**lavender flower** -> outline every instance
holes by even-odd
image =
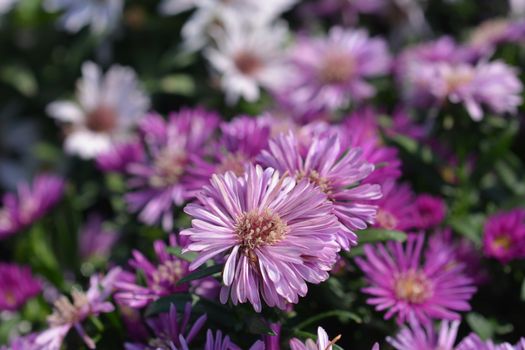
[[[521,338],[519,342],[515,346],[508,343],[495,344],[492,340],[483,340],[477,335],[472,333],[464,339],[457,347],[455,350],[525,350],[525,338]]]
[[[433,254],[426,254],[424,261],[420,262],[423,249],[424,234],[409,235],[406,246],[399,242],[389,242],[385,245],[380,244],[374,247],[369,245],[364,246],[365,258],[356,258],[356,262],[363,271],[370,286],[362,290],[371,296],[368,300],[368,304],[375,305],[376,310],[381,311],[386,310],[385,320],[397,314],[397,321],[401,323],[413,317],[422,323],[432,319],[458,320],[459,316],[458,312],[470,310],[469,301],[476,289],[469,278],[464,275],[462,264],[453,265],[449,264],[452,258],[448,250],[439,252],[432,250]]]
[[[287,303],[298,303],[298,297],[307,294],[306,282],[319,283],[329,278],[328,272],[336,261],[339,247],[335,239],[339,227],[337,219],[331,212],[331,207],[324,194],[306,181],[296,183],[291,177],[281,177],[278,171],[271,168],[264,170],[259,166],[248,166],[244,176],[238,178],[231,172],[221,175],[213,175],[209,186],[205,186],[198,196],[199,202],[185,206],[185,212],[192,217],[192,227],[180,233],[189,236],[191,241],[186,250],[200,253],[198,257],[190,266],[195,269],[211,258],[225,256],[226,260],[222,278],[223,282],[220,299],[223,304],[230,297],[234,305],[249,301],[258,313],[262,308],[261,296],[266,304],[284,309]]]
[[[442,222],[445,217],[446,213],[446,207],[444,202],[441,198],[433,196],[426,194],[422,194],[417,196],[415,203],[417,220],[418,222],[415,226],[421,229],[428,229],[434,227],[438,225]]]
[[[378,200],[370,201],[378,207],[374,226],[390,230],[405,230],[414,227],[417,221],[417,214],[415,204],[415,196],[408,184],[399,184],[392,180],[387,180],[382,186],[383,197]]]
[[[156,265],[149,261],[143,254],[136,250],[133,251],[133,257],[129,262],[130,266],[134,269],[134,273],[122,272],[115,286],[116,290],[115,298],[119,304],[128,306],[134,308],[142,308],[161,297],[177,293],[188,292],[190,288],[198,294],[211,297],[217,295],[217,282],[211,278],[195,281],[190,284],[188,283],[177,285],[180,279],[189,273],[189,262],[169,253],[166,248],[166,244],[160,240],[154,241],[154,249],[158,262]],[[169,247],[175,247],[180,246],[177,241],[176,235],[169,235]],[[140,284],[135,277],[138,272],[143,273],[145,286]]]
[[[7,346],[0,346],[0,350],[39,350],[35,344],[35,340],[37,335],[34,333],[32,333],[25,336],[19,336],[11,340]]]
[[[317,332],[317,342],[315,342],[311,339],[307,339],[304,343],[299,340],[300,339],[294,338],[290,340],[289,345],[291,350],[333,350],[332,344],[333,345],[341,338],[341,334],[330,340],[326,332],[322,327],[318,327]],[[379,350],[379,344],[376,343],[371,350]]]
[[[0,210],[0,239],[8,237],[18,232],[32,224],[46,214],[61,199],[64,189],[64,181],[59,177],[52,175],[38,175],[31,184],[24,183],[19,185],[17,193],[8,193],[3,196],[3,206]]]
[[[171,303],[169,312],[162,314],[156,318],[150,319],[147,322],[154,334],[154,338],[150,339],[147,345],[138,343],[125,343],[125,350],[145,350],[156,349],[189,350],[188,346],[202,328],[207,319],[207,315],[202,315],[190,326],[189,322],[191,314],[191,303],[187,303],[181,316],[178,314],[176,307]]]
[[[507,212],[498,213],[488,218],[484,228],[483,245],[483,250],[485,255],[496,259],[503,263],[507,263],[514,259],[525,257],[525,209],[518,208]]]
[[[129,164],[142,162],[145,158],[143,146],[138,142],[126,142],[119,144],[113,145],[109,151],[99,154],[96,159],[97,166],[101,171],[108,172],[114,172],[125,173]]]
[[[365,184],[359,184],[373,171],[374,166],[361,159],[361,150],[357,148],[346,149],[342,147],[339,137],[334,134],[323,137],[313,137],[311,144],[307,151],[303,153],[297,138],[290,132],[288,135],[281,135],[270,142],[269,151],[263,151],[259,159],[262,164],[276,169],[282,173],[287,172],[299,181],[305,179],[322,191],[333,205],[333,210],[340,223],[340,229],[336,239],[343,249],[349,249],[349,246],[357,244],[356,230],[366,229],[368,223],[373,222],[376,210],[374,205],[366,204],[366,201],[380,198],[381,194],[379,185]]]
[[[102,219],[99,215],[93,214],[88,217],[85,225],[81,230],[79,238],[79,248],[81,257],[85,260],[96,258],[101,258],[105,260],[109,257],[112,248],[116,242],[119,236],[116,232],[106,229],[102,225]]]
[[[110,151],[112,146],[116,142],[121,142],[129,138],[131,130],[144,115],[149,106],[149,99],[140,88],[136,74],[131,68],[114,65],[103,75],[100,67],[91,62],[87,62],[82,65],[82,77],[77,84],[76,102],[64,101],[57,101],[48,105],[47,113],[52,117],[66,126],[66,138],[64,146],[66,152],[77,155],[86,159],[93,158],[102,153]],[[97,0],[79,0],[83,3],[101,2]]]
[[[409,324],[401,329],[395,337],[387,337],[387,342],[397,350],[429,350],[433,349],[446,350],[455,350],[454,343],[455,343],[460,322],[456,321],[450,322],[446,320],[441,322],[439,333],[436,332],[432,323],[430,322],[420,323],[414,318],[410,318]]]
[[[172,113],[166,122],[160,115],[149,115],[141,121],[140,126],[148,156],[142,161],[129,164],[126,169],[131,177],[128,184],[134,190],[127,194],[125,198],[131,211],[140,211],[139,220],[151,225],[161,220],[163,228],[169,232],[173,226],[173,209],[193,197],[196,191],[200,189],[208,180],[211,174],[210,170],[204,170],[196,166],[198,160],[212,151],[206,148],[218,124],[218,116],[202,109],[196,109],[183,109],[177,113]]]
[[[34,278],[29,267],[6,263],[0,263],[0,311],[15,311],[21,308],[27,301],[40,293],[42,289],[40,281]]]
[[[292,51],[291,62],[295,68],[295,72],[282,90],[277,91],[280,98],[287,104],[301,108],[315,110],[325,108],[331,110],[344,107],[351,101],[360,101],[374,95],[375,90],[365,79],[382,75],[388,72],[390,61],[390,57],[385,43],[382,39],[370,38],[365,30],[346,30],[339,27],[335,27],[330,30],[327,38],[314,38],[306,37],[300,38]]]
[[[89,349],[95,349],[95,343],[84,330],[82,323],[86,318],[104,313],[112,312],[115,308],[110,302],[106,301],[111,294],[116,280],[121,272],[120,268],[114,268],[106,276],[102,277],[95,275],[91,276],[89,289],[85,292],[75,289],[72,290],[72,300],[63,295],[55,301],[53,313],[48,318],[49,328],[40,333],[35,340],[38,349],[53,350],[59,350],[64,340],[70,329],[74,327]]]

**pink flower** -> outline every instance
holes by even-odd
[[[372,201],[370,203],[377,205],[377,214],[374,226],[390,230],[406,230],[410,228],[413,228],[417,220],[417,214],[415,204],[415,196],[408,184],[399,184],[392,180],[389,180],[382,185],[383,197],[378,200]]]
[[[223,285],[219,299],[224,304],[230,297],[234,305],[249,301],[258,313],[262,308],[262,300],[271,307],[276,306],[284,310],[288,303],[297,303],[300,296],[305,296],[307,292],[306,282],[317,283],[325,281],[329,276],[328,272],[336,261],[339,246],[336,241],[336,235],[339,228],[338,219],[331,213],[331,206],[324,194],[306,181],[296,182],[293,178],[281,176],[278,171],[271,168],[264,170],[259,166],[248,166],[244,177],[237,177],[231,172],[221,175],[213,175],[210,185],[204,187],[198,198],[198,203],[187,204],[184,211],[192,217],[192,227],[180,233],[189,237],[191,241],[186,250],[199,253],[198,258],[190,264],[193,270],[211,258],[226,258],[222,277]]]
[[[454,343],[455,343],[460,322],[456,321],[450,322],[446,320],[441,322],[439,333],[436,332],[432,323],[430,322],[420,323],[415,318],[411,318],[408,325],[402,328],[395,337],[387,337],[387,342],[397,350],[431,350],[435,349],[444,350],[455,350]]]
[[[486,256],[495,258],[502,263],[507,263],[514,259],[525,258],[525,209],[518,208],[508,212],[504,212],[493,215],[487,219],[484,229],[483,244],[483,250]]]
[[[27,267],[6,263],[0,263],[0,311],[6,310],[11,311],[15,311],[21,308],[27,301],[40,293],[42,289],[40,281],[34,278],[29,268]]]
[[[426,194],[422,194],[417,196],[415,204],[415,207],[417,219],[416,227],[423,229],[428,229],[434,227],[438,225],[444,220],[446,213],[446,206],[444,202],[441,198],[433,196]]]

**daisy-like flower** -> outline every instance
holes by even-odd
[[[213,169],[198,167],[197,163],[202,163],[201,158],[211,153],[210,146],[210,141],[219,121],[218,115],[199,108],[194,109],[184,109],[170,115],[167,121],[158,115],[149,115],[141,121],[140,125],[147,156],[138,162],[132,162],[126,166],[126,171],[130,177],[128,184],[132,191],[127,194],[125,198],[131,211],[135,212],[140,211],[139,219],[150,226],[160,220],[164,229],[170,231],[173,225],[173,209],[194,197],[195,192],[199,190],[208,181]]]
[[[39,334],[35,340],[38,349],[53,350],[59,350],[66,336],[71,328],[75,328],[78,333],[85,343],[90,349],[95,349],[95,342],[85,331],[81,323],[90,316],[97,316],[102,313],[108,313],[114,311],[114,306],[107,300],[113,291],[114,285],[121,271],[118,267],[110,271],[106,276],[93,275],[90,280],[90,284],[89,288],[86,292],[76,289],[72,289],[72,300],[65,296],[61,296],[54,302],[54,311],[48,318],[49,328]]]
[[[40,349],[36,347],[35,343],[36,333],[32,333],[25,336],[18,336],[11,340],[8,345],[4,346],[0,346],[0,350],[36,350]]]
[[[383,196],[379,200],[371,201],[370,203],[377,205],[377,212],[374,226],[377,227],[389,230],[399,230],[403,231],[415,227],[417,220],[417,213],[415,203],[415,196],[408,184],[399,184],[393,180],[387,180],[382,186],[382,192]]]
[[[191,303],[187,303],[182,314],[178,314],[176,307],[171,303],[169,312],[162,314],[156,318],[147,320],[147,323],[153,332],[154,336],[147,344],[133,343],[125,343],[125,350],[143,350],[158,349],[189,350],[188,346],[202,328],[207,319],[207,315],[201,315],[190,327],[191,307]]]
[[[226,335],[223,337],[222,331],[218,330],[214,335],[212,331],[208,329],[204,350],[241,350],[238,346],[230,340],[229,336]],[[264,342],[260,341],[256,341],[248,350],[272,350],[265,348]]]
[[[337,241],[343,249],[348,249],[352,245],[357,244],[357,237],[355,231],[365,229],[368,223],[372,223],[376,213],[376,207],[366,201],[379,199],[381,195],[380,186],[373,184],[360,184],[374,169],[373,165],[362,159],[362,151],[357,148],[346,149],[342,147],[339,137],[334,133],[325,137],[314,136],[308,149],[302,153],[300,143],[294,134],[288,133],[287,135],[283,134],[270,141],[269,150],[262,153],[258,160],[264,165],[276,169],[282,173],[286,172],[300,181],[304,179],[321,190],[333,206],[333,210],[340,223],[340,227],[337,237]]]
[[[446,320],[441,322],[439,332],[436,332],[432,322],[419,323],[415,318],[411,318],[408,325],[402,328],[395,337],[387,337],[387,342],[397,350],[433,350],[437,349],[442,350],[454,350],[454,347],[460,322],[456,321],[450,322]]]
[[[521,338],[517,344],[513,345],[509,343],[504,343],[496,344],[491,340],[483,340],[476,334],[472,333],[462,340],[455,350],[525,350],[525,338]]]
[[[29,268],[27,267],[6,263],[0,263],[0,311],[15,311],[21,308],[27,301],[40,293],[42,289],[40,281],[34,278]]]
[[[221,175],[213,175],[210,185],[204,187],[198,198],[198,203],[187,204],[184,211],[192,217],[192,228],[182,231],[180,235],[186,235],[192,240],[186,250],[199,253],[198,258],[190,265],[193,270],[212,257],[226,257],[225,265],[222,276],[223,285],[220,295],[221,302],[225,303],[230,297],[234,305],[249,301],[258,313],[262,308],[262,299],[269,306],[284,309],[288,303],[297,303],[300,296],[305,296],[307,292],[307,282],[318,284],[330,277],[328,272],[336,261],[339,246],[335,240],[339,225],[324,194],[306,181],[298,183],[292,178],[284,176],[272,168],[263,169],[259,166],[249,165],[243,177],[237,177],[231,172]]]
[[[123,271],[115,285],[116,290],[115,297],[119,304],[128,306],[134,308],[142,308],[161,297],[177,293],[187,292],[191,289],[200,295],[209,296],[216,296],[218,291],[218,283],[212,278],[198,280],[183,284],[177,285],[180,279],[189,273],[189,262],[169,253],[166,249],[166,244],[160,240],[154,241],[154,249],[158,262],[155,264],[148,260],[143,254],[136,250],[133,251],[133,258],[129,260],[129,265],[134,269],[133,273]],[[169,235],[169,247],[180,247],[176,235]],[[139,271],[143,273],[144,281],[136,281],[136,275]]]
[[[113,143],[129,138],[131,130],[144,115],[149,106],[149,99],[140,88],[135,72],[130,68],[117,65],[113,66],[103,75],[101,70],[95,63],[87,62],[82,65],[82,77],[77,84],[76,102],[66,101],[56,101],[47,106],[47,113],[53,118],[64,125],[66,137],[64,147],[67,153],[78,155],[84,159],[93,158],[101,153],[109,151]],[[92,0],[81,1],[89,4]]]
[[[444,220],[446,213],[446,206],[444,202],[441,198],[433,196],[426,194],[422,194],[417,196],[415,203],[415,207],[417,219],[416,227],[422,229],[428,229],[434,227],[438,225]]]
[[[84,27],[90,26],[92,33],[100,34],[113,30],[118,23],[123,11],[124,0],[106,0],[102,1],[98,0],[44,0],[44,8],[50,12],[64,11],[58,23],[68,32],[75,33],[79,31]]]
[[[260,24],[244,21],[228,20],[221,30],[217,30],[215,37],[217,44],[217,48],[208,48],[204,54],[221,77],[221,87],[225,92],[227,102],[231,104],[236,103],[240,97],[251,102],[258,100],[260,96],[260,87],[268,89],[274,89],[283,84],[288,74],[283,55],[283,46],[288,34],[288,29],[283,23],[269,24]]]
[[[514,259],[525,258],[525,209],[518,208],[510,211],[496,214],[489,217],[484,227],[483,246],[484,255],[497,259],[502,263],[507,263]]]
[[[110,151],[99,154],[96,159],[97,167],[104,172],[114,172],[125,173],[129,164],[144,161],[145,158],[143,146],[138,142],[126,142],[114,145],[113,144]]]
[[[103,227],[103,222],[101,217],[96,214],[88,216],[86,224],[81,228],[79,239],[79,249],[80,255],[84,260],[95,259],[106,261],[109,256],[114,245],[119,237],[118,233]]]
[[[390,58],[385,41],[378,38],[370,38],[367,32],[360,30],[349,30],[338,27],[333,27],[326,38],[301,37],[292,50],[290,61],[295,71],[287,81],[286,85],[282,90],[276,91],[279,98],[286,104],[300,108],[316,110],[326,108],[330,110],[345,107],[351,101],[360,101],[375,95],[375,88],[364,79],[375,77],[386,74],[390,65]]]
[[[408,236],[406,244],[391,241],[384,245],[380,244],[376,246],[366,245],[364,248],[365,254],[364,258],[357,258],[356,262],[363,271],[370,286],[363,289],[365,293],[371,295],[367,302],[375,307],[379,311],[386,311],[385,319],[389,319],[396,314],[398,323],[402,323],[414,316],[419,322],[426,322],[431,319],[457,320],[460,316],[458,312],[470,310],[469,300],[476,290],[471,279],[463,275],[463,264],[450,264],[452,257],[449,250],[438,251],[432,250],[432,254],[426,254],[422,260],[423,245],[425,237],[422,233]]]
[[[0,210],[0,239],[8,237],[26,228],[45,215],[62,197],[64,190],[64,181],[59,177],[52,175],[38,175],[31,184],[24,183],[19,185],[17,193],[8,193],[3,196],[3,206]]]
[[[330,340],[326,332],[322,327],[318,327],[317,332],[317,341],[315,342],[311,339],[307,339],[305,343],[296,338],[290,339],[289,345],[291,350],[332,350],[334,344],[341,338],[341,334]],[[379,344],[376,343],[371,350],[379,350]]]

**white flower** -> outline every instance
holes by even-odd
[[[66,101],[59,101],[51,103],[47,108],[47,112],[50,116],[63,123],[67,123],[65,146],[66,152],[79,155],[83,158],[92,158],[101,153],[109,150],[114,141],[123,139],[129,136],[131,130],[149,107],[149,99],[139,87],[136,75],[132,69],[116,65],[111,67],[104,76],[97,65],[91,62],[87,62],[82,65],[82,77],[77,84],[76,102]]]
[[[19,1],[17,0],[0,0],[0,15],[4,14],[10,11],[14,5]]]
[[[283,48],[288,32],[287,27],[281,23],[270,25],[245,22],[242,17],[236,20],[228,21],[221,30],[217,30],[214,36],[217,44],[217,48],[209,48],[205,51],[205,55],[215,69],[221,76],[221,85],[226,94],[227,103],[235,103],[241,96],[248,101],[257,101],[260,95],[259,86],[269,89],[274,89],[282,85],[286,78],[288,71],[284,62],[283,53]]]
[[[114,28],[122,14],[123,10],[123,0],[44,0],[44,8],[50,12],[55,12],[63,10],[64,12],[60,19],[60,23],[68,32],[77,32],[86,26],[90,26],[92,31],[96,33],[101,33],[109,31]]]

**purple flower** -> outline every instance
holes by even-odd
[[[36,333],[32,333],[25,336],[19,336],[15,338],[11,341],[9,343],[7,346],[0,346],[0,350],[41,350],[36,347],[35,343]]]
[[[436,349],[443,350],[454,350],[454,343],[455,343],[460,322],[456,321],[450,322],[446,320],[442,321],[439,329],[439,333],[436,332],[432,322],[419,323],[414,317],[409,320],[409,325],[403,327],[395,337],[387,337],[387,342],[397,350],[432,350]]]
[[[154,338],[149,340],[148,345],[137,343],[125,343],[125,350],[144,350],[153,349],[189,350],[188,345],[195,337],[199,333],[207,319],[207,315],[202,315],[190,326],[189,322],[191,314],[191,303],[186,303],[183,314],[179,315],[175,306],[171,303],[169,312],[162,314],[156,318],[150,319],[147,322],[154,334]]]
[[[131,177],[128,184],[134,191],[126,195],[126,200],[132,211],[140,211],[139,219],[145,223],[151,225],[161,219],[164,230],[170,231],[173,225],[173,212],[174,207],[183,205],[185,201],[190,200],[201,186],[207,182],[211,173],[206,172],[202,173],[202,168],[196,167],[196,160],[210,152],[207,146],[218,124],[218,116],[202,109],[183,109],[179,112],[171,114],[167,122],[160,115],[149,115],[141,121],[140,126],[148,155],[144,161],[132,163],[127,166],[127,170]]]
[[[415,203],[415,207],[417,219],[416,227],[422,229],[428,229],[434,227],[438,225],[444,220],[446,213],[446,206],[444,202],[441,198],[433,196],[426,194],[422,194],[417,196]]]
[[[116,232],[106,229],[102,226],[102,218],[98,215],[94,214],[89,216],[86,223],[81,229],[79,239],[79,249],[82,259],[87,260],[94,258],[101,258],[104,260],[109,257],[112,248],[116,242],[119,236]]]
[[[107,152],[102,153],[96,157],[97,168],[105,172],[125,172],[129,164],[144,161],[144,150],[139,142],[129,142],[127,143],[123,143],[112,145],[111,149]]]
[[[166,248],[166,244],[160,240],[154,241],[154,249],[158,262],[156,265],[148,260],[143,254],[136,250],[133,251],[133,257],[129,262],[130,266],[134,269],[134,273],[123,272],[116,284],[117,291],[115,297],[119,304],[125,305],[135,308],[142,308],[161,297],[173,294],[186,292],[191,289],[202,295],[209,296],[216,295],[217,283],[211,278],[195,281],[190,284],[186,283],[177,286],[178,281],[188,274],[190,263],[169,253]],[[176,236],[172,234],[169,238],[169,247],[179,247]],[[137,281],[135,277],[137,273],[142,273],[145,280],[143,285]]]
[[[0,310],[15,311],[21,308],[27,301],[40,293],[42,289],[40,281],[34,278],[29,267],[6,263],[0,263]]]
[[[318,327],[317,332],[317,342],[315,342],[311,339],[307,339],[305,343],[296,338],[290,339],[289,345],[291,350],[333,350],[332,344],[333,345],[341,338],[341,334],[330,340],[326,332],[322,327]],[[379,350],[379,344],[376,343],[371,350]]]
[[[525,23],[522,19],[512,20],[501,18],[491,19],[483,22],[473,30],[469,37],[468,44],[480,57],[489,57],[496,49],[499,44],[510,42],[519,42],[523,36],[525,29]]]
[[[339,246],[335,240],[339,225],[337,219],[332,213],[332,209],[324,194],[306,181],[296,183],[293,178],[282,176],[272,168],[264,170],[259,166],[249,165],[243,177],[237,177],[231,172],[221,175],[213,175],[210,183],[198,196],[199,203],[188,204],[184,211],[192,217],[192,228],[182,231],[181,235],[188,235],[192,241],[185,250],[198,252],[200,256],[190,265],[193,270],[212,257],[225,257],[226,261],[222,277],[223,285],[220,296],[221,303],[225,303],[230,297],[234,305],[249,301],[258,313],[262,308],[261,296],[267,305],[284,309],[288,303],[298,303],[298,296],[305,296],[307,292],[306,282],[317,283],[325,281],[329,276],[328,272],[336,261]]]
[[[357,244],[357,237],[354,231],[367,228],[367,223],[373,223],[376,207],[370,204],[365,204],[365,201],[381,198],[380,185],[366,184],[359,184],[374,170],[374,166],[362,159],[362,151],[357,148],[346,149],[342,147],[339,137],[335,134],[324,137],[313,136],[310,146],[305,152],[301,152],[301,146],[298,140],[291,132],[287,136],[283,134],[270,141],[269,150],[263,151],[259,160],[264,165],[276,169],[282,173],[287,172],[298,181],[305,179],[313,185],[319,188],[333,205],[333,210],[340,223],[340,229],[337,236],[337,241],[343,249],[349,249],[349,246]]]
[[[85,331],[81,323],[90,316],[97,316],[102,313],[108,313],[113,311],[114,307],[110,302],[106,301],[113,291],[114,285],[121,271],[118,267],[110,271],[106,276],[102,277],[95,275],[91,276],[89,289],[85,292],[77,289],[72,290],[72,298],[71,300],[65,296],[61,296],[54,302],[54,311],[48,318],[49,328],[38,335],[35,342],[38,346],[37,349],[54,350],[59,350],[64,340],[70,329],[74,327],[89,349],[95,349],[95,342]]]
[[[398,135],[406,136],[415,140],[421,141],[425,139],[427,135],[427,131],[426,131],[424,126],[418,124],[403,107],[398,107],[394,112],[392,116],[392,123],[387,127],[383,128],[383,132],[390,137],[394,137]]]
[[[376,310],[381,311],[386,310],[385,320],[397,314],[397,320],[400,324],[414,316],[421,322],[433,319],[457,320],[460,316],[457,312],[471,310],[468,302],[476,289],[469,278],[464,275],[462,264],[450,265],[452,258],[450,252],[446,250],[440,252],[432,251],[433,254],[425,254],[424,259],[420,262],[425,238],[423,234],[408,235],[408,240],[406,244],[390,241],[386,245],[380,244],[376,246],[368,245],[364,246],[365,258],[356,258],[356,262],[363,271],[370,286],[362,290],[371,296],[368,300],[368,304],[375,305]]]
[[[382,183],[389,179],[397,179],[401,174],[401,162],[396,148],[385,146],[383,141],[380,135],[376,112],[370,108],[364,108],[353,113],[344,120],[340,128],[341,132],[341,139],[345,141],[345,148],[360,148],[363,152],[362,156],[366,161],[375,165],[375,169],[364,181],[368,183]]]
[[[492,340],[488,340],[484,341],[478,335],[471,333],[470,335],[463,339],[461,343],[457,346],[455,350],[525,350],[525,338],[521,338],[519,342],[514,346],[508,343],[495,344]]]
[[[19,185],[17,193],[8,193],[3,196],[3,208],[0,208],[0,239],[8,237],[18,232],[32,224],[43,216],[61,199],[64,189],[64,182],[61,178],[51,175],[38,175],[31,184],[24,183]]]
[[[415,196],[408,184],[397,184],[394,180],[389,180],[382,185],[382,189],[383,197],[378,200],[370,201],[378,207],[374,226],[390,230],[406,230],[415,226],[417,216],[415,204]]]
[[[370,38],[365,30],[347,30],[340,27],[333,27],[326,38],[301,37],[291,52],[291,62],[295,70],[294,74],[290,77],[290,81],[284,89],[278,92],[279,97],[286,105],[290,105],[300,109],[311,109],[316,110],[324,108],[331,110],[344,107],[351,101],[359,101],[371,97],[375,94],[375,88],[364,79],[375,77],[386,74],[390,65],[390,58],[385,40],[376,38]]]
[[[483,250],[485,255],[496,259],[503,263],[507,263],[514,259],[525,257],[525,209],[518,208],[510,211],[496,214],[488,218],[485,224],[483,240]]]

